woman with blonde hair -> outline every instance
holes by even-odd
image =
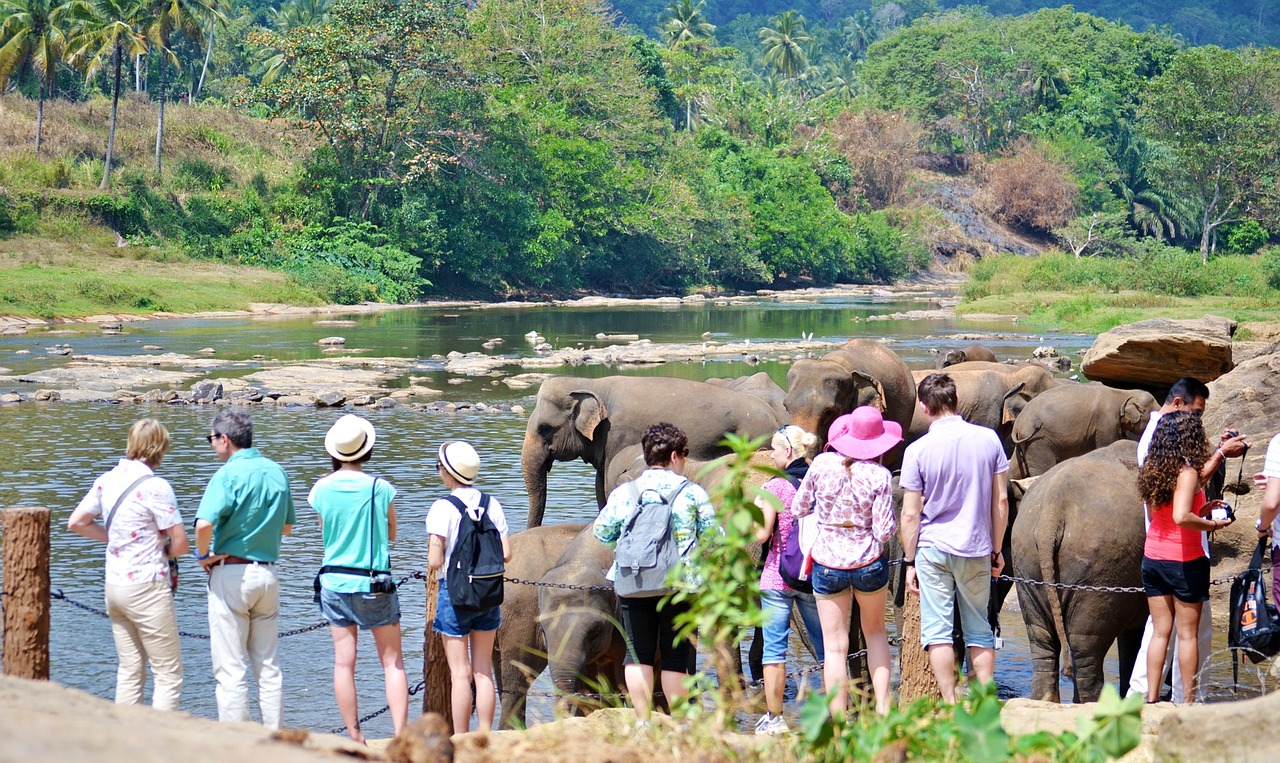
[[[169,560],[189,552],[189,543],[170,483],[154,474],[170,446],[168,430],[155,419],[143,419],[134,423],[129,430],[125,457],[110,471],[99,476],[71,515],[67,528],[89,539],[105,543],[105,599],[119,660],[115,700],[119,704],[141,704],[146,680],[146,663],[150,664],[154,680],[152,704],[158,710],[176,710],[179,706],[183,675],[179,640]]]
[[[1196,697],[1199,663],[1197,631],[1203,603],[1209,599],[1210,566],[1202,541],[1202,533],[1223,529],[1233,523],[1234,518],[1215,520],[1203,516],[1206,501],[1200,475],[1209,452],[1201,417],[1192,411],[1177,411],[1164,414],[1158,421],[1146,459],[1139,470],[1138,487],[1151,516],[1142,559],[1142,579],[1151,614],[1152,636],[1147,655],[1147,676],[1162,676],[1171,634],[1177,627],[1179,661],[1183,684],[1183,696],[1190,700]],[[1149,680],[1147,702],[1158,702],[1162,681]]]
[[[823,658],[823,635],[816,602],[811,586],[793,587],[781,576],[780,565],[782,552],[792,534],[799,532],[799,524],[791,509],[796,492],[809,468],[807,453],[817,441],[817,436],[796,426],[780,427],[771,440],[771,461],[785,476],[772,478],[761,487],[778,499],[777,509],[771,501],[758,500],[764,520],[756,532],[757,541],[769,544],[761,572],[762,605],[765,615],[763,631],[763,672],[766,712],[756,724],[756,734],[780,734],[788,730],[782,711],[785,684],[786,653],[791,630],[790,625],[793,607],[798,609],[820,662]]]

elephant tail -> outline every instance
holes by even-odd
[[[1029,442],[1038,437],[1043,427],[1043,421],[1037,421],[1034,426],[1031,432],[1024,437],[1019,438],[1016,432],[1011,433],[1011,439],[1013,443],[1013,451],[1022,477],[1030,476],[1029,470],[1026,461],[1026,454],[1024,444]]]
[[[1054,523],[1051,533],[1038,533],[1037,543],[1040,565],[1040,572],[1043,578],[1052,621],[1052,625],[1058,641],[1058,654],[1064,657],[1064,662],[1073,662],[1070,653],[1068,637],[1062,610],[1062,590],[1055,585],[1058,581],[1058,551],[1064,538],[1061,523]],[[1071,672],[1074,677],[1075,673],[1073,666]]]

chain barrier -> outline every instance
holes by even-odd
[[[538,587],[554,588],[572,590],[589,591],[612,592],[615,588],[611,585],[606,586],[598,585],[585,585],[539,581],[516,578],[504,577],[504,582],[520,585],[526,585]]]
[[[357,728],[362,728],[365,723],[388,712],[390,707],[386,706],[381,709],[363,716],[357,720]],[[415,686],[411,687],[408,692],[409,696],[414,696],[421,692],[425,686],[425,680],[418,682]],[[343,733],[347,730],[345,725],[331,729],[328,733],[335,735],[339,735]]]

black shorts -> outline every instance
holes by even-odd
[[[1208,558],[1204,557],[1188,562],[1155,560],[1144,557],[1141,568],[1144,591],[1148,597],[1172,595],[1184,603],[1200,603],[1209,600],[1210,576],[1210,563]]]
[[[663,597],[618,598],[628,645],[624,663],[654,666],[660,649],[661,655],[661,670],[693,675],[696,668],[696,651],[690,639],[676,639],[677,628],[672,622],[678,614],[688,611],[688,605],[667,603],[660,611],[657,607]]]

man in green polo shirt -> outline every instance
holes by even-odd
[[[220,721],[235,722],[250,721],[246,680],[250,666],[258,679],[258,693],[263,726],[279,730],[282,718],[282,678],[276,655],[278,634],[279,586],[275,565],[279,556],[282,536],[290,533],[296,518],[289,482],[282,468],[252,447],[252,421],[242,410],[221,412],[213,421],[208,439],[219,459],[225,462],[209,482],[196,514],[196,553],[202,567],[209,573],[208,606],[212,665],[217,683],[216,694]]]

